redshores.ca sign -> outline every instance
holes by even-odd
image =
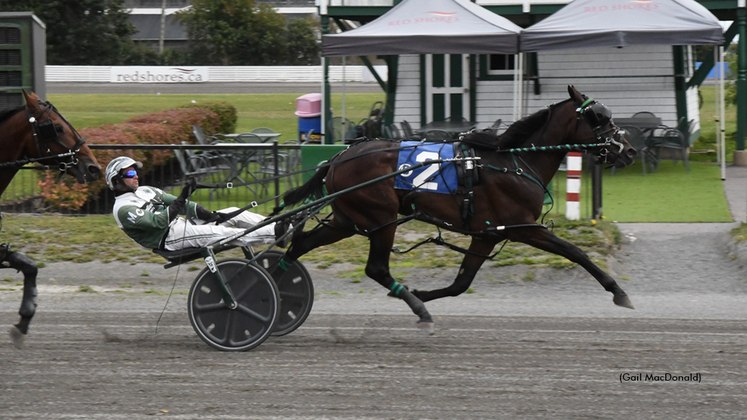
[[[199,83],[209,81],[209,74],[208,67],[167,67],[145,66],[111,66],[110,79],[112,83]]]

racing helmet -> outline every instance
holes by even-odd
[[[121,177],[120,173],[122,169],[132,166],[139,168],[143,166],[141,162],[136,161],[128,156],[123,156],[112,159],[107,166],[105,171],[106,183],[111,190],[115,190],[121,186]]]

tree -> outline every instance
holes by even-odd
[[[121,64],[124,57],[132,55],[137,50],[130,36],[136,33],[136,28],[128,21],[129,15],[124,8],[124,0],[0,0],[0,10],[9,11],[31,11],[45,23],[47,43],[47,63],[55,65],[114,65]]]
[[[286,65],[316,65],[320,63],[320,49],[315,30],[315,22],[310,18],[304,19],[294,19],[288,23],[288,44],[287,51],[288,57],[286,61]]]
[[[318,61],[318,47],[311,23],[291,21],[287,26],[285,17],[277,13],[267,4],[258,5],[252,0],[193,0],[191,9],[178,13],[177,18],[186,25],[190,40],[190,49],[193,65],[270,65],[293,64],[312,61],[314,55]]]
[[[732,43],[725,51],[725,58],[728,68],[725,72],[724,79],[725,77],[725,93],[724,98],[726,105],[737,104],[737,94],[736,77],[738,73],[738,62],[737,45]]]

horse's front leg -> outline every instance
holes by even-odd
[[[37,305],[36,299],[37,295],[36,279],[38,271],[36,263],[30,258],[23,253],[10,251],[5,243],[0,246],[0,257],[4,255],[4,259],[0,258],[4,267],[13,268],[24,273],[24,283],[23,296],[19,312],[21,318],[18,324],[13,325],[10,330],[10,336],[14,346],[19,349],[23,348],[25,338],[28,332],[29,325],[35,313]]]
[[[574,245],[557,237],[548,230],[542,227],[531,227],[511,230],[507,233],[510,240],[525,243],[532,246],[564,257],[580,265],[590,273],[605,289],[613,294],[613,301],[616,305],[632,309],[635,309],[627,295],[611,276],[606,273],[595,264],[591,260],[586,253]]]
[[[369,236],[370,244],[368,260],[365,270],[366,274],[384,287],[391,291],[391,294],[405,301],[414,313],[419,316],[418,326],[431,332],[435,331],[433,320],[422,301],[399,283],[391,276],[389,268],[389,258],[392,247],[397,225],[393,224],[377,231]]]
[[[458,273],[453,283],[445,288],[428,291],[413,290],[412,293],[424,302],[445,297],[453,296],[457,296],[467,291],[486,258],[493,249],[496,243],[495,241],[473,237],[469,249],[473,254],[469,253],[465,255]]]

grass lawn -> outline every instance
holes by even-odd
[[[117,226],[110,215],[91,215],[84,217],[63,216],[54,214],[40,215],[8,214],[4,221],[3,241],[12,243],[15,249],[25,253],[42,267],[48,263],[64,261],[79,263],[95,261],[108,262],[116,261],[130,263],[165,263],[164,259],[154,253],[145,251],[130,240]],[[555,215],[555,234],[581,247],[598,265],[605,266],[605,256],[613,252],[620,240],[618,232],[611,223],[605,222],[594,224],[590,221],[567,221]],[[366,277],[363,271],[368,255],[368,238],[356,235],[351,238],[316,249],[303,257],[303,261],[317,263],[323,268],[334,264],[346,262],[353,263],[357,266],[343,275],[353,281]],[[405,254],[392,254],[391,266],[394,276],[400,281],[405,281],[398,275],[400,268],[409,267],[433,268],[442,267],[458,267],[464,255],[441,247],[429,245],[412,250]],[[568,268],[575,265],[562,257],[521,244],[511,243],[492,261],[486,263],[495,266],[524,264],[536,267]],[[421,222],[413,221],[399,227],[395,246],[403,250],[411,247],[425,238],[435,236],[436,228]],[[444,231],[444,239],[457,246],[468,247],[470,238],[466,236]],[[222,258],[243,256],[237,248],[220,254]],[[314,222],[310,221],[306,229],[313,228]]]
[[[225,101],[235,106],[238,115],[236,132],[247,132],[258,127],[267,127],[284,134],[278,139],[280,143],[286,140],[298,138],[298,118],[294,114],[296,107],[296,98],[304,94],[297,94],[154,94],[49,94],[48,98],[77,129],[108,124],[120,123],[131,117],[187,104],[194,100],[196,103],[218,101]],[[346,118],[356,123],[367,116],[374,102],[385,100],[385,93],[347,93],[346,98]],[[331,98],[334,116],[342,116],[342,95],[332,93]]]
[[[619,171],[613,176],[605,176],[603,182],[603,214],[612,221],[625,222],[731,222],[732,218],[725,195],[720,175],[720,167],[712,163],[690,162],[691,171],[688,175],[681,163],[676,165],[669,161],[663,161],[658,172],[644,176],[639,162],[623,171]]]
[[[717,128],[715,118],[715,91],[713,86],[701,86],[700,91],[704,100],[700,113],[701,134],[699,138],[693,145],[690,160],[693,161],[716,162],[717,158],[716,149],[716,132]],[[736,143],[735,134],[737,125],[736,114],[736,105],[726,105],[725,112],[726,162],[733,162],[733,152],[736,148]]]
[[[675,164],[669,161],[662,161],[658,172],[643,176],[640,162],[636,161],[632,166],[618,171],[613,177],[608,169],[603,173],[603,217],[609,221],[635,223],[658,222],[682,223],[697,222],[733,222],[720,177],[720,168],[714,163],[690,162],[691,172],[687,173],[681,163]],[[553,193],[556,203],[554,211],[565,215],[565,172],[559,172],[553,182]],[[586,174],[582,180],[581,203],[581,218],[591,218],[591,178]]]

